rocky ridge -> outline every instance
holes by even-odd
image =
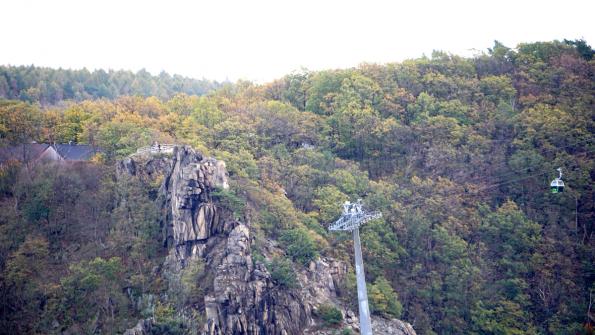
[[[186,146],[177,146],[167,155],[149,153],[132,155],[118,164],[118,176],[135,176],[161,181],[157,201],[162,211],[161,226],[164,233],[163,244],[169,250],[162,271],[172,286],[179,278],[182,270],[194,262],[204,262],[213,279],[211,288],[204,298],[204,327],[199,333],[211,335],[230,334],[278,334],[282,335],[299,334],[327,334],[316,319],[316,308],[322,304],[337,304],[344,315],[344,327],[357,330],[357,317],[355,313],[339,306],[337,285],[347,272],[347,264],[328,258],[321,258],[298,272],[299,288],[289,290],[280,288],[274,284],[264,263],[252,260],[251,239],[249,226],[235,219],[230,212],[213,201],[212,192],[216,189],[228,189],[225,162],[205,157]],[[411,335],[416,334],[410,325],[398,320],[380,319],[373,319],[373,326],[377,334]],[[125,333],[131,335],[149,334],[153,323],[153,319],[144,319]]]

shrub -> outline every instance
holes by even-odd
[[[271,274],[271,279],[277,284],[289,288],[293,288],[297,286],[296,275],[293,269],[291,261],[285,258],[276,257],[278,258],[274,258],[272,262],[267,264],[267,268]]]
[[[317,245],[307,231],[303,229],[293,229],[284,232],[281,237],[281,241],[285,244],[287,254],[294,261],[296,261],[306,266],[309,262],[314,260],[318,255]]]
[[[212,193],[213,198],[219,202],[221,206],[231,211],[236,219],[239,219],[243,215],[245,206],[245,201],[234,192],[230,190],[226,190],[221,188],[216,188]]]
[[[163,304],[159,302],[155,305],[154,321],[153,327],[149,331],[149,335],[161,335],[165,334],[174,335],[180,335],[184,334],[184,328],[182,320],[176,316],[176,312],[174,308],[169,304]]]
[[[204,261],[200,258],[189,262],[186,268],[181,271],[181,280],[182,288],[184,295],[188,301],[199,301],[204,299],[205,288],[200,285],[206,274]]]
[[[321,318],[327,326],[335,326],[341,323],[343,317],[339,309],[331,305],[321,305],[318,309],[318,313]]]
[[[340,191],[337,187],[330,185],[316,188],[315,195],[314,204],[318,209],[318,218],[321,223],[329,223],[335,221],[341,214],[341,204],[345,201],[349,199],[349,197]]]
[[[371,311],[374,313],[378,313],[387,316],[400,317],[402,312],[402,306],[398,299],[398,295],[393,289],[388,281],[383,277],[379,277],[369,289],[370,303]]]

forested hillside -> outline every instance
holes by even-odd
[[[154,96],[164,99],[168,99],[179,93],[183,93],[191,95],[202,95],[220,86],[217,82],[205,80],[198,80],[176,75],[172,76],[164,72],[155,77],[145,70],[134,73],[130,71],[106,71],[102,70],[90,71],[86,69],[76,70],[55,69],[31,66],[0,66],[0,97],[7,99],[17,99],[33,103],[38,102],[44,105],[55,104],[63,100],[74,100],[78,101],[101,98],[112,99],[125,95]]]
[[[174,77],[153,77],[125,72],[75,72],[30,68],[0,68],[0,94],[14,100],[0,101],[0,139],[5,146],[27,141],[94,144],[104,150],[92,162],[57,168],[51,165],[3,164],[0,179],[0,333],[118,333],[149,313],[130,297],[150,293],[160,298],[151,313],[165,330],[183,332],[185,320],[175,318],[179,301],[165,295],[165,279],[155,270],[164,258],[154,201],[155,184],[115,183],[115,163],[143,146],[156,142],[186,144],[227,163],[231,189],[218,194],[219,201],[250,224],[255,252],[268,240],[279,241],[286,252],[274,262],[279,285],[291,288],[291,272],[322,254],[351,262],[352,244],[348,234],[329,233],[325,228],[339,216],[344,200],[362,198],[368,207],[382,211],[384,218],[367,223],[361,233],[371,307],[374,314],[400,318],[411,323],[419,334],[592,334],[595,293],[594,181],[595,177],[595,62],[592,49],[583,41],[524,43],[513,49],[499,43],[482,55],[470,59],[435,51],[431,56],[385,65],[364,64],[352,69],[294,73],[262,86],[245,81],[223,86],[202,96],[213,84]],[[551,194],[548,186],[561,166],[567,186],[563,193]],[[207,288],[189,285],[184,301],[199,301]],[[356,303],[353,275],[344,284],[346,303]],[[120,204],[124,195],[129,200],[125,212]]]

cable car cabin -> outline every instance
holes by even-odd
[[[556,193],[563,192],[564,190],[564,182],[559,178],[557,178],[553,180],[550,185],[551,193]]]

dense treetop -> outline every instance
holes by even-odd
[[[0,66],[0,97],[7,99],[17,99],[29,102],[38,102],[44,105],[55,104],[63,100],[74,100],[78,101],[102,98],[113,99],[124,95],[154,96],[167,100],[176,94],[181,93],[192,95],[202,95],[220,86],[217,82],[205,80],[198,80],[176,75],[172,76],[164,72],[155,77],[145,70],[141,70],[135,73],[128,71],[106,71],[102,70],[90,71],[86,69],[76,70],[55,69],[31,66]]]
[[[215,193],[216,201],[253,225],[255,256],[265,238],[283,241],[285,253],[267,263],[277,284],[295,290],[291,272],[321,254],[349,261],[352,246],[345,235],[328,233],[325,227],[339,216],[342,201],[364,197],[366,205],[382,211],[383,219],[370,222],[361,231],[372,312],[409,321],[420,334],[587,334],[589,304],[595,297],[594,191],[595,167],[595,62],[592,49],[583,41],[523,43],[513,49],[497,43],[486,53],[469,59],[440,52],[424,57],[386,65],[366,64],[351,69],[293,73],[265,85],[240,82],[223,86],[202,96],[174,90],[143,96],[118,96],[137,93],[115,90],[107,99],[89,100],[104,95],[67,96],[75,100],[53,106],[13,100],[0,102],[0,142],[7,145],[26,141],[87,143],[99,146],[105,151],[94,163],[65,170],[3,166],[0,176],[0,328],[12,332],[50,333],[56,328],[112,333],[133,325],[139,316],[153,316],[173,333],[176,311],[185,303],[198,303],[206,288],[190,285],[175,299],[164,297],[164,280],[151,271],[164,257],[155,226],[157,211],[150,199],[156,185],[139,181],[113,183],[113,162],[152,142],[187,144],[227,162],[232,190]],[[561,166],[568,189],[562,194],[549,194],[549,183]],[[160,296],[156,309],[148,312],[136,298],[149,294]],[[342,283],[347,302],[355,302],[353,275]],[[150,77],[161,88],[161,78]],[[126,197],[125,208],[116,205]],[[195,277],[201,269],[190,269]]]

